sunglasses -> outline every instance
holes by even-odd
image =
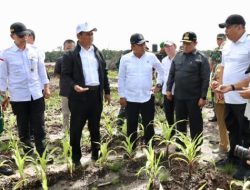
[[[26,34],[15,34],[20,38],[23,38],[28,35]]]
[[[82,32],[78,33],[81,35],[84,34],[88,36],[93,36],[93,32]]]

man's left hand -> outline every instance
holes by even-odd
[[[200,98],[198,102],[198,106],[201,108],[203,108],[206,103],[206,102],[207,101],[202,98]]]
[[[106,101],[109,106],[111,101],[111,96],[108,94],[106,94],[104,98],[105,98],[105,103]]]
[[[43,93],[44,97],[44,98],[48,99],[49,98],[51,94],[50,91],[49,86],[46,86],[44,89]]]
[[[153,88],[151,89],[154,94],[158,93],[158,92],[162,89],[156,86],[153,86],[155,87],[151,87]]]

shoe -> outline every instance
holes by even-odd
[[[212,153],[217,154],[226,154],[228,151],[221,148],[217,148],[217,149],[212,150]]]
[[[242,180],[246,179],[250,177],[250,170],[244,167],[239,167],[241,168],[238,168],[236,172],[233,174],[233,178],[237,180]]]
[[[216,122],[217,120],[216,116],[215,116],[207,121],[211,122]]]
[[[81,167],[82,166],[80,161],[73,161],[73,163],[76,169]]]
[[[231,165],[229,164],[236,166],[240,165],[239,164],[239,161],[235,159],[231,159],[227,158],[225,159],[223,159],[219,160],[215,163],[216,167],[223,167],[227,165]]]
[[[210,144],[215,145],[219,144],[219,141],[215,140],[209,140],[209,142]]]
[[[1,167],[0,168],[0,174],[7,175],[5,176],[9,176],[13,174],[14,174],[14,172],[11,168]]]

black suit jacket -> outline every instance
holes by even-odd
[[[76,100],[76,99],[80,100],[84,100],[85,98],[85,93],[79,93],[74,90],[74,86],[77,85],[82,86],[80,87],[85,87],[85,79],[83,73],[81,58],[79,53],[81,49],[81,47],[78,43],[74,50],[68,52],[63,56],[62,71],[61,80],[62,80],[61,84],[62,86],[61,90],[63,91],[62,93],[66,95],[69,99],[70,100]],[[105,94],[110,94],[110,88],[109,84],[107,68],[106,67],[106,63],[100,51],[94,45],[94,52],[99,65],[98,71],[99,75],[100,87],[100,94],[101,102],[103,99],[103,92],[104,90]]]

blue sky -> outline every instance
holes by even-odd
[[[245,17],[247,32],[250,24],[250,12],[245,0],[220,0],[216,1],[200,0],[188,0],[190,1],[178,0],[171,1],[163,0],[67,0],[12,0],[10,1],[4,0],[1,2],[0,21],[1,25],[0,36],[0,50],[9,47],[13,42],[9,35],[9,28],[12,23],[18,21],[22,22],[29,28],[33,29],[37,35],[36,45],[44,50],[49,51],[61,46],[64,40],[69,38],[76,40],[75,28],[78,23],[88,21],[97,27],[98,31],[95,33],[94,42],[100,49],[110,49],[121,50],[130,48],[129,40],[130,35],[136,32],[142,33],[149,42],[150,49],[153,43],[159,43],[165,40],[173,40],[179,47],[182,34],[187,31],[193,31],[197,34],[198,40],[198,49],[202,50],[213,49],[216,45],[216,34],[220,32],[224,32],[224,30],[218,28],[218,23],[224,22],[228,15],[236,13]]]

